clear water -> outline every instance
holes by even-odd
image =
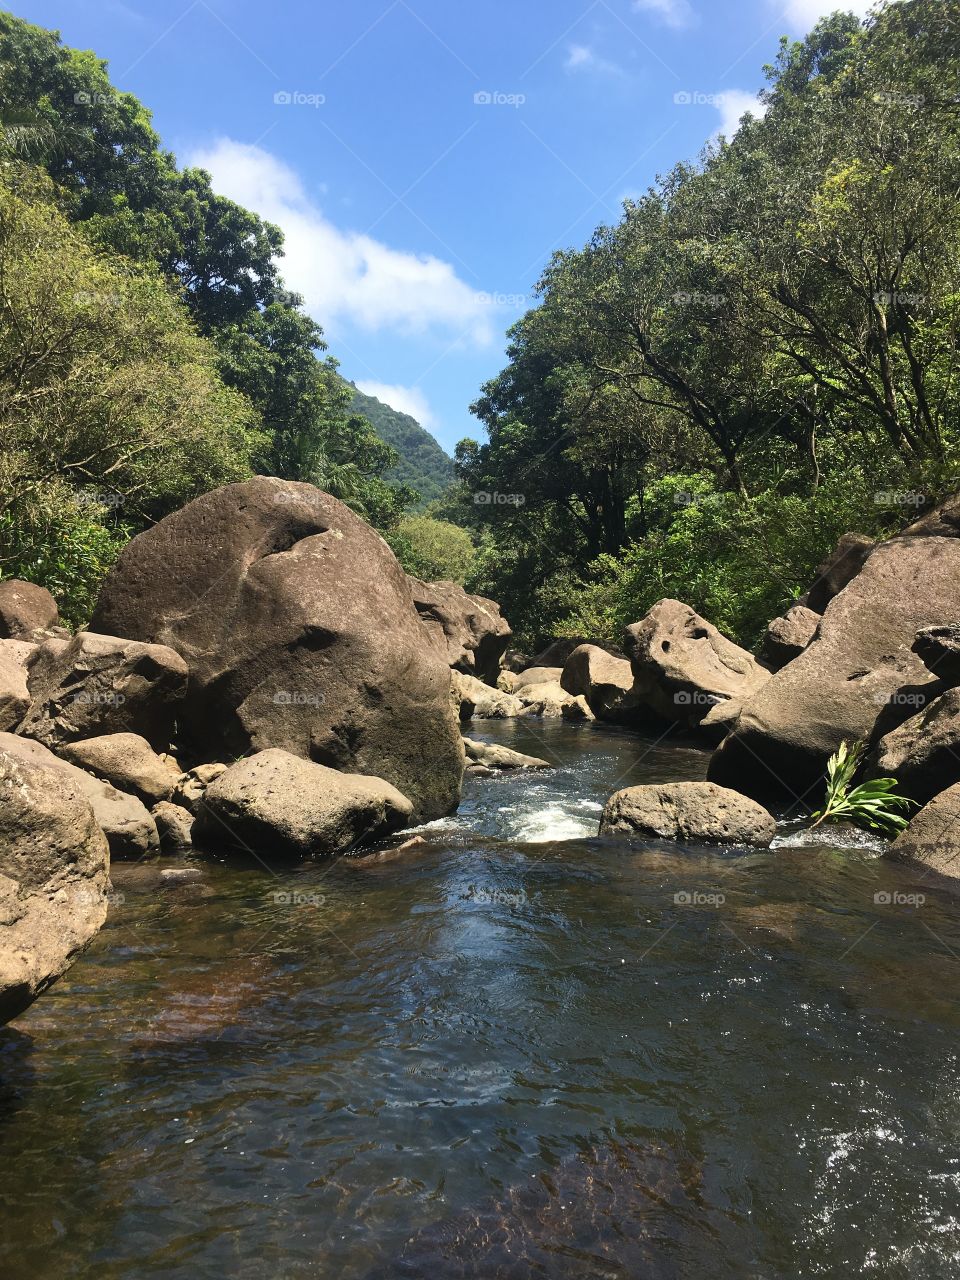
[[[591,727],[513,722],[483,725],[483,735],[558,762],[553,774],[471,780],[460,814],[424,829],[426,846],[397,858],[366,858],[298,869],[202,862],[203,880],[160,888],[155,869],[117,870],[118,898],[105,929],[68,976],[0,1037],[0,1274],[7,1280],[174,1278],[607,1277],[955,1277],[960,1275],[960,914],[957,899],[916,872],[880,860],[870,848],[795,847],[756,852],[602,843],[592,837],[606,795],[628,783],[703,776],[703,753]]]

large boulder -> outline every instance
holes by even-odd
[[[449,666],[491,684],[496,684],[502,658],[513,632],[494,601],[467,593],[458,583],[446,581],[428,583],[409,577],[415,606],[425,626],[434,628],[446,649]]]
[[[118,789],[136,795],[149,807],[169,799],[179,784],[180,771],[167,759],[155,753],[145,738],[133,733],[117,733],[84,740],[62,746],[59,750],[63,758],[113,785]]]
[[[888,733],[879,740],[872,757],[870,771],[872,776],[897,778],[900,792],[923,804],[960,780],[960,688],[952,688],[931,702],[919,713]]]
[[[471,719],[504,719],[518,717],[523,710],[523,703],[515,696],[491,687],[478,679],[453,670],[452,675],[452,696],[461,721],[465,722]]]
[[[645,706],[633,691],[634,679],[632,666],[628,660],[615,657],[599,646],[584,644],[572,652],[563,669],[560,681],[562,688],[575,697],[583,695],[593,715],[602,720],[620,724],[633,724],[645,718]]]
[[[948,788],[932,799],[913,817],[909,825],[889,847],[887,853],[890,857],[924,862],[930,869],[946,876],[960,877],[960,782]]]
[[[61,975],[102,926],[106,916],[109,857],[106,841],[89,804],[74,781],[0,750],[0,1024],[18,1016],[45,989]]]
[[[191,811],[171,801],[161,801],[154,806],[151,813],[157,827],[161,850],[165,852],[175,852],[192,848],[192,832],[194,817]]]
[[[233,765],[207,788],[198,809],[192,832],[194,842],[210,846],[244,848],[261,858],[329,856],[342,853],[361,843],[386,836],[409,823],[414,805],[394,787],[380,778],[344,774],[280,749],[267,749]]]
[[[625,645],[634,673],[634,695],[661,720],[695,729],[716,703],[730,700],[741,703],[757,692],[770,678],[770,672],[750,654],[729,640],[690,607],[676,600],[665,599],[658,602],[643,620],[627,628]]]
[[[518,694],[523,689],[530,686],[546,683],[559,683],[564,669],[560,666],[552,667],[535,665],[528,668],[516,676],[511,692]]]
[[[49,591],[33,583],[16,579],[6,579],[0,582],[0,639],[15,638],[56,626],[58,622],[58,611],[56,603]]]
[[[797,657],[806,649],[813,639],[820,621],[820,615],[807,607],[799,604],[793,606],[781,617],[776,618],[769,624],[761,646],[761,655],[768,666],[773,670],[778,670]]]
[[[856,533],[845,533],[839,540],[837,546],[818,567],[816,576],[802,603],[818,614],[822,614],[831,600],[843,590],[860,572],[876,545],[869,537]]]
[[[42,643],[28,675],[31,703],[18,731],[52,748],[86,738],[122,732],[138,733],[159,749],[167,747],[187,688],[187,665],[170,647],[91,632],[81,632],[65,645],[56,639]]]
[[[774,817],[758,804],[737,792],[706,782],[682,782],[662,785],[641,785],[624,789],[612,796],[605,806],[600,825],[600,835],[624,835],[645,838],[653,837],[707,843],[732,843],[768,847],[776,834],[777,826]]]
[[[418,818],[436,818],[458,804],[464,763],[459,729],[450,698],[450,672],[445,651],[418,617],[407,577],[386,543],[345,505],[310,485],[258,477],[205,494],[132,540],[102,589],[92,625],[112,633],[170,646],[184,657],[189,667],[189,690],[178,725],[196,758],[232,758],[274,746],[337,769],[384,777],[413,801]]]
[[[563,718],[566,711],[586,701],[581,696],[575,697],[564,690],[557,679],[523,686],[517,690],[517,697],[522,705],[521,715],[556,719]],[[578,713],[572,718],[579,719],[585,718],[594,719],[592,712],[586,706],[587,718]]]
[[[9,639],[0,641],[0,731],[14,730],[26,713],[30,704],[28,685],[28,668],[30,659],[38,647],[31,643]]]
[[[40,743],[18,735],[0,732],[0,751],[16,762],[32,769],[43,769],[62,778],[90,804],[97,823],[107,840],[112,858],[139,857],[158,851],[159,839],[155,822],[141,801],[134,796],[121,792],[108,783],[55,755]]]
[[[917,631],[954,614],[960,590],[960,543],[957,539],[909,537],[881,544],[870,554],[861,571],[828,605],[815,639],[802,654],[776,673],[744,707],[738,722],[712,758],[708,777],[758,797],[780,794],[803,798],[822,776],[828,758],[842,742],[869,738],[880,715],[882,732],[888,732],[916,712],[926,696],[941,689],[911,648]]]

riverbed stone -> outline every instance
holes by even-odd
[[[516,695],[522,705],[521,715],[539,717],[547,719],[562,719],[564,709],[574,703],[574,697],[562,688],[558,680],[549,680],[519,687]]]
[[[563,667],[531,666],[518,675],[515,682],[513,692],[518,694],[524,689],[537,684],[559,683],[563,672]]]
[[[429,628],[435,628],[440,641],[446,649],[449,665],[466,674],[474,676],[489,684],[496,684],[502,657],[513,633],[495,601],[467,593],[461,585],[451,581],[425,582],[410,575],[409,580],[416,609],[423,623]]]
[[[155,752],[145,738],[135,733],[117,733],[82,740],[62,745],[58,753],[65,759],[113,785],[119,790],[135,795],[149,807],[170,798],[177,786],[181,775],[179,769]]]
[[[7,733],[0,733],[0,750],[13,760],[34,768],[44,768],[66,779],[90,804],[97,822],[107,839],[111,856],[119,858],[138,857],[156,852],[160,844],[155,822],[142,802],[136,797],[120,791],[108,783],[59,757],[35,740]]]
[[[188,808],[164,799],[152,807],[151,813],[157,828],[161,850],[173,852],[192,848],[192,831],[194,820],[193,814]]]
[[[192,837],[198,845],[245,849],[268,861],[272,857],[322,857],[342,853],[360,844],[381,838],[409,824],[414,811],[413,803],[389,783],[380,778],[342,773],[280,749],[269,749],[236,763],[208,787],[198,807]]]
[[[894,777],[899,785],[899,791],[922,804],[960,781],[960,688],[951,688],[931,702],[917,714],[880,739],[870,760],[870,775],[874,777]]]
[[[108,845],[87,799],[73,778],[30,763],[0,748],[0,1024],[19,1015],[62,974],[96,934],[106,918],[109,865]]]
[[[48,590],[34,583],[17,579],[6,579],[0,582],[0,639],[15,639],[56,626],[59,620],[56,602]]]
[[[496,770],[541,770],[553,767],[548,760],[524,754],[502,745],[482,742],[465,738],[464,745],[468,761]]]
[[[888,857],[923,862],[932,870],[949,877],[960,878],[960,782],[936,795],[913,817],[909,825],[889,846]]]
[[[749,653],[732,642],[686,604],[671,598],[657,602],[643,620],[627,628],[625,643],[634,674],[633,693],[650,712],[666,723],[676,723],[686,728],[696,728],[714,705],[727,700],[745,702],[770,679],[770,672]]]
[[[194,813],[207,787],[225,772],[229,765],[218,762],[211,762],[195,766],[181,775],[171,799],[174,803],[184,807]]]
[[[131,540],[104,585],[91,624],[103,630],[171,646],[189,665],[189,690],[179,722],[181,740],[192,758],[236,758],[248,752],[276,747],[332,768],[383,777],[410,798],[420,819],[440,818],[458,805],[464,763],[459,727],[451,702],[447,652],[417,615],[408,578],[384,540],[346,505],[311,485],[261,476],[202,495]]]
[[[586,644],[580,646],[571,653],[563,669],[560,681],[561,687],[574,697],[583,696],[595,717],[613,723],[628,725],[635,724],[645,718],[645,706],[634,692],[634,678],[632,666],[628,660],[617,658],[598,646]]]
[[[523,704],[517,696],[495,689],[476,678],[454,670],[451,674],[453,698],[462,723],[472,719],[504,719],[518,717],[523,712]]]
[[[45,641],[30,668],[29,683],[31,702],[18,731],[53,749],[68,742],[121,732],[138,733],[160,750],[168,745],[187,687],[187,664],[169,646],[135,641],[87,631],[79,633],[65,645],[58,641]]]
[[[884,735],[915,714],[927,698],[942,691],[911,647],[918,631],[953,615],[960,597],[960,539],[949,538],[900,537],[875,547],[857,575],[829,602],[814,640],[801,655],[774,674],[745,705],[736,725],[713,756],[708,775],[712,781],[733,786],[759,799],[778,794],[803,799],[820,783],[829,757],[842,743],[866,739],[875,731]]]
[[[646,838],[653,837],[705,843],[729,843],[768,847],[777,833],[776,820],[765,808],[737,792],[705,781],[635,786],[619,791],[607,801],[600,824],[600,835],[625,835]]]

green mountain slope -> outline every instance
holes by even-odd
[[[354,393],[349,409],[350,413],[362,415],[369,421],[379,436],[399,453],[400,459],[397,467],[386,473],[385,478],[390,481],[409,485],[420,493],[423,506],[441,496],[454,479],[454,468],[452,460],[430,433],[411,416],[396,410],[377,399],[361,392],[351,383],[347,383]]]

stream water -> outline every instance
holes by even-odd
[[[782,846],[763,853],[595,840],[602,802],[621,785],[704,776],[704,753],[596,727],[521,721],[476,725],[477,734],[557,763],[551,774],[469,779],[460,813],[423,829],[426,845],[403,855],[288,867],[200,861],[201,880],[162,886],[154,868],[117,868],[109,923],[67,976],[0,1037],[0,1274],[7,1280],[198,1278],[591,1277],[761,1278],[874,1276],[952,1280],[960,1274],[960,902],[920,872],[881,860],[871,848]]]

